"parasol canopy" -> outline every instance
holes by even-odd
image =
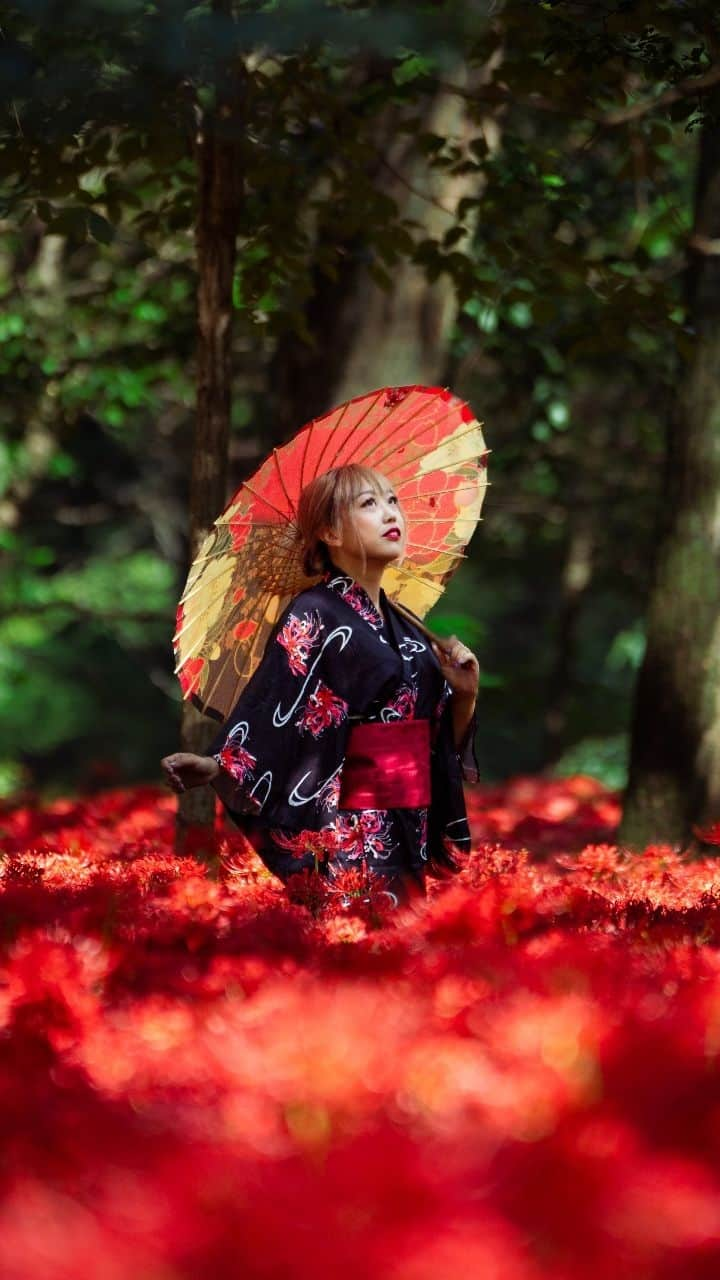
[[[438,599],[461,561],[480,515],[487,484],[487,456],[481,426],[467,404],[444,387],[409,386],[382,388],[348,401],[304,426],[287,444],[273,451],[251,478],[243,482],[214,524],[192,564],[178,608],[173,645],[182,693],[203,713],[224,721],[259,663],[273,627],[292,597],[320,579],[304,574],[297,537],[296,512],[300,491],[316,476],[343,464],[360,463],[379,471],[393,484],[408,523],[407,550],[402,565],[388,565],[382,583],[388,597],[423,618]]]

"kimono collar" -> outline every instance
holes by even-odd
[[[325,586],[340,596],[365,621],[376,631],[382,630],[384,623],[383,615],[376,607],[364,587],[349,575],[333,565],[323,576],[322,581]]]

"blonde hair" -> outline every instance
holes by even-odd
[[[373,469],[357,463],[348,463],[334,468],[316,477],[303,488],[299,498],[297,511],[298,537],[301,547],[303,570],[308,577],[321,574],[330,568],[331,560],[330,552],[320,535],[327,528],[336,529],[343,513],[348,513],[352,522],[351,505],[355,497],[365,488],[371,488],[376,492],[382,492],[378,475]]]

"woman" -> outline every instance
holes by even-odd
[[[404,556],[407,532],[399,501],[388,479],[368,468],[352,463],[317,476],[302,492],[297,513],[305,574],[323,578],[296,596],[280,616],[259,665],[206,756],[175,752],[161,761],[169,785],[176,791],[209,783],[270,870],[284,881],[301,870],[315,868],[331,878],[350,867],[383,876],[381,883],[396,905],[424,891],[426,870],[443,875],[458,870],[451,846],[470,847],[460,759],[472,746],[479,671],[476,657],[454,637],[435,644],[407,613],[390,602],[380,584],[385,568]]]

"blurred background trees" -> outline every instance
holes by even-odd
[[[14,1],[0,27],[0,291],[0,534],[4,564],[0,593],[0,780],[6,794],[25,784],[52,790],[158,776],[160,755],[177,748],[181,703],[169,641],[192,546],[188,514],[198,374],[196,229],[203,208],[197,133],[209,119],[230,136],[239,167],[229,366],[231,381],[225,497],[268,450],[333,402],[385,383],[441,382],[467,398],[485,425],[492,485],[469,559],[431,618],[438,630],[459,630],[477,649],[484,669],[478,752],[486,778],[541,769],[590,772],[617,786],[627,779],[632,690],[645,650],[645,615],[661,521],[666,433],[671,407],[697,356],[696,320],[686,289],[685,250],[692,227],[700,125],[714,129],[717,20],[710,5],[635,2],[384,5],[297,3],[62,5]],[[222,85],[229,72],[243,85],[235,118],[222,113]]]

